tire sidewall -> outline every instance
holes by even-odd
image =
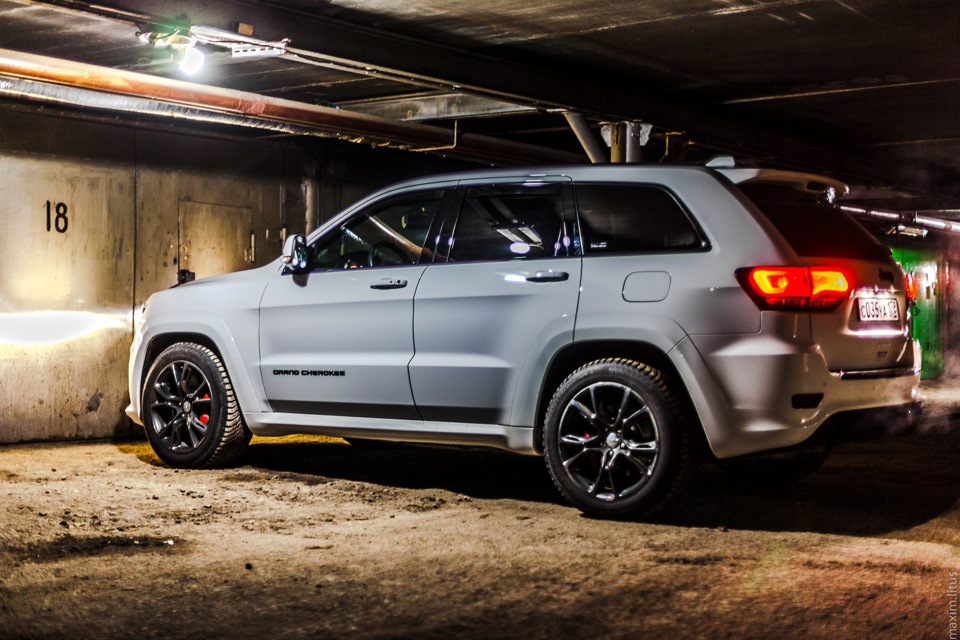
[[[586,365],[569,376],[558,388],[548,406],[544,424],[544,453],[549,470],[564,497],[585,512],[600,517],[630,516],[654,509],[670,489],[682,444],[679,440],[682,436],[676,410],[672,405],[666,388],[660,380],[660,373],[636,363],[605,361]],[[608,502],[589,495],[567,475],[560,456],[559,439],[560,419],[573,397],[588,386],[604,382],[610,382],[627,386],[639,395],[650,409],[657,424],[659,451],[654,469],[646,483],[637,493],[626,498]]]
[[[203,348],[187,343],[178,343],[168,348],[154,361],[145,379],[142,403],[144,410],[144,425],[147,437],[154,451],[161,460],[173,467],[189,468],[202,466],[213,457],[217,450],[226,426],[227,410],[227,393],[219,366]],[[159,375],[171,364],[177,362],[188,362],[199,369],[206,378],[210,388],[211,402],[210,419],[204,439],[195,449],[184,452],[169,450],[158,436],[150,407],[156,399],[155,384]]]

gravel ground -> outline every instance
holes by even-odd
[[[743,486],[708,466],[689,495],[672,510],[644,523],[590,520],[561,502],[540,460],[487,450],[405,446],[353,447],[340,440],[317,438],[256,439],[240,467],[210,471],[177,471],[162,466],[144,441],[8,446],[0,449],[0,638],[438,638],[948,638],[955,623],[960,562],[960,392],[931,385],[931,403],[921,434],[839,446],[822,470],[787,489]]]

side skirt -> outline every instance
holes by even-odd
[[[534,432],[532,428],[516,427],[494,424],[485,424],[366,418],[342,416],[313,415],[294,413],[244,413],[244,419],[251,432],[258,436],[279,436],[295,434],[309,434],[348,438],[360,438],[407,442],[494,447],[526,455],[541,455],[535,450],[533,440]]]

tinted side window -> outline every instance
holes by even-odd
[[[591,254],[668,251],[701,249],[704,245],[700,235],[688,216],[672,194],[659,187],[644,185],[608,184],[599,185],[577,184],[576,191],[579,217],[585,253]]]
[[[561,185],[536,185],[538,186],[474,187],[467,190],[456,225],[449,261],[501,260],[528,259],[576,255],[576,250],[571,234],[571,227],[564,218],[563,193]]]
[[[442,191],[435,190],[392,198],[373,204],[367,209],[353,216],[338,229],[325,234],[315,242],[311,248],[310,267],[316,270],[346,269],[417,264],[425,251],[424,246],[428,232],[441,203]]]
[[[818,204],[814,197],[789,187],[759,184],[739,185],[739,189],[762,211],[800,256],[876,260],[888,259],[891,253],[863,227],[846,213],[826,204]]]

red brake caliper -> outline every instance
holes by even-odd
[[[208,424],[210,418],[208,414],[203,414],[199,416],[199,421],[204,425]],[[209,400],[210,398],[209,394],[205,394],[203,398],[201,399],[205,400]]]

